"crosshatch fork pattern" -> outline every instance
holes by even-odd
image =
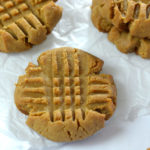
[[[0,36],[1,40],[0,47],[0,51],[7,52],[13,52],[22,51],[28,49],[33,45],[41,43],[45,39],[47,34],[50,33],[57,23],[61,17],[62,13],[62,9],[54,3],[57,0],[0,0]]]
[[[65,114],[64,110],[69,109],[72,111],[72,115],[74,115],[74,111],[79,108],[82,113],[83,119],[85,115],[85,109],[92,109],[101,113],[106,113],[106,119],[108,119],[110,114],[114,111],[111,106],[116,104],[115,99],[116,99],[115,86],[111,76],[102,74],[98,75],[91,75],[82,71],[84,69],[79,54],[75,52],[75,53],[68,55],[69,51],[63,51],[62,53],[52,52],[48,61],[46,62],[49,67],[49,69],[44,73],[45,66],[36,66],[30,63],[27,69],[27,76],[22,80],[21,84],[22,90],[20,91],[24,94],[20,96],[24,98],[24,105],[26,105],[28,111],[33,112],[31,113],[39,112],[39,105],[41,105],[40,111],[47,111],[47,108],[50,113],[51,119],[53,121],[64,120],[64,116]],[[31,102],[31,105],[26,103]],[[19,88],[21,86],[18,84]],[[98,106],[101,105],[101,107]]]
[[[67,107],[73,107],[73,105],[78,106],[80,106],[81,101],[81,97],[80,80],[80,76],[79,78],[80,73],[78,54],[76,53],[74,54],[73,61],[74,68],[73,69],[71,73],[70,70],[70,65],[68,59],[68,55],[66,51],[64,51],[61,56],[57,56],[56,52],[52,54],[52,66],[53,70],[52,77],[52,82],[53,98],[52,96],[53,102],[53,108],[58,108],[60,105],[64,110],[66,106]],[[54,117],[54,121],[56,117],[58,119],[57,115],[55,118],[55,115],[59,114],[57,113],[54,112]],[[61,116],[60,120],[63,120],[63,116]],[[61,57],[63,57],[62,60],[61,62]],[[59,110],[55,111],[58,112],[58,111]],[[60,115],[61,112],[59,112]],[[59,62],[58,60],[59,58]],[[59,71],[60,69],[61,71]],[[59,63],[61,64],[58,64]],[[61,69],[62,67],[62,70]],[[59,73],[60,72],[62,73]],[[63,105],[65,106],[62,106]]]
[[[35,8],[31,8],[31,6],[38,5],[41,3],[48,1],[49,0],[45,0],[35,1],[35,2],[32,0],[30,2],[26,0],[1,0],[0,3],[0,24],[1,22],[0,27],[1,29],[6,25],[16,21],[18,18],[22,17],[28,13],[29,13],[29,12],[34,14],[33,12]]]
[[[61,78],[57,77],[59,67],[58,69],[58,67],[56,53],[55,56],[52,56],[54,60],[51,62],[56,62],[55,64],[56,66],[54,67],[56,70],[55,69],[52,81],[53,79],[53,89],[54,101],[53,101],[55,105],[60,105],[62,101],[60,97],[62,95],[64,95],[63,102],[64,100],[65,105],[71,105],[72,101],[72,95],[73,91],[74,93],[75,98],[74,96],[73,100],[74,99],[76,105],[79,105],[80,103],[80,88],[79,65],[78,55],[76,54],[75,53],[74,62],[74,77],[72,77],[70,76],[70,72],[69,63],[67,57],[67,52],[65,52],[63,53],[64,61],[64,66],[62,66],[64,69],[63,77]],[[63,84],[63,88],[61,92],[60,85],[61,84]],[[73,87],[71,88],[71,82],[73,82],[75,83],[72,83]],[[76,71],[75,69],[76,67]]]
[[[112,115],[115,110],[116,104],[116,88],[113,79],[111,75],[102,74],[98,74],[101,70],[103,65],[103,61],[89,54],[79,50],[70,48],[61,48],[48,51],[40,55],[38,59],[38,65],[31,64],[30,62],[26,70],[26,75],[20,76],[16,86],[15,95],[15,103],[19,110],[28,115],[29,115],[26,124],[40,134],[46,137],[51,140],[64,142],[65,141],[72,141],[82,139],[87,137],[93,134],[97,131],[104,127],[105,120],[109,119]]]

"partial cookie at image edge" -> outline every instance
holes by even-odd
[[[60,19],[62,15],[62,8],[58,6],[54,3],[56,0],[40,0],[42,1],[26,0],[20,1],[16,0],[13,0],[9,1],[5,1],[1,2],[0,7],[0,51],[3,52],[7,53],[14,52],[19,52],[24,51],[29,49],[34,45],[40,44],[42,42],[46,39],[47,34],[51,33],[51,32],[56,25]]]
[[[115,44],[118,49],[121,52],[125,53],[129,53],[134,52],[139,55],[143,58],[150,58],[150,49],[149,47],[150,43],[150,39],[148,39],[150,36],[150,32],[148,27],[150,24],[150,19],[148,18],[150,15],[148,9],[149,5],[149,1],[141,1],[136,2],[132,0],[130,1],[125,0],[124,3],[122,2],[115,3],[113,0],[104,0],[106,1],[100,0],[93,0],[92,5],[92,9],[91,18],[93,23],[98,30],[104,32],[108,32],[109,34],[108,39]],[[138,9],[142,7],[144,9]]]

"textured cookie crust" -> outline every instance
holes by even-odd
[[[40,44],[42,41],[46,39],[46,35],[51,32],[53,28],[54,28],[60,19],[62,15],[62,8],[61,8],[54,3],[57,0],[0,0],[0,51],[3,52],[18,52],[26,50],[30,48],[34,45]]]
[[[41,54],[38,59],[38,66],[30,63],[26,69],[26,74],[19,77],[18,83],[16,84],[15,97],[15,102],[18,109],[25,114],[29,116],[26,122],[28,126],[40,134],[49,139],[54,141],[61,142],[67,142],[71,141],[80,140],[92,135],[99,130],[104,127],[104,122],[110,118],[114,112],[116,105],[116,88],[112,76],[104,74],[98,74],[101,70],[103,65],[103,61],[87,53],[77,49],[69,48],[66,47],[47,51]]]
[[[105,32],[109,32],[109,34],[108,39],[115,44],[120,51],[126,53],[132,52],[136,52],[139,55],[144,58],[150,58],[150,27],[149,29],[150,23],[150,1],[148,0],[93,0],[92,9],[92,14],[91,16],[93,23],[99,31]]]

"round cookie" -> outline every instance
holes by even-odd
[[[109,35],[109,40],[116,44],[117,48],[122,52],[128,53],[131,52],[135,52],[144,58],[150,58],[150,50],[149,46],[150,40],[150,28],[149,30],[150,22],[150,1],[148,0],[123,0],[119,1],[111,0],[93,0],[92,9],[92,13],[91,17],[94,25],[101,31],[106,32],[110,32]],[[120,39],[118,39],[119,35]],[[114,33],[115,30],[115,35]]]
[[[34,45],[40,44],[42,41],[46,39],[46,35],[51,32],[60,19],[62,15],[62,8],[61,8],[54,3],[57,0],[0,0],[0,51],[3,52],[9,53],[10,52],[18,52],[26,50],[30,48]]]
[[[113,114],[115,110],[116,106],[116,88],[113,79],[111,75],[103,74],[98,74],[101,70],[103,65],[103,61],[98,58],[83,51],[76,49],[65,47],[47,51],[41,54],[38,59],[38,66],[30,63],[26,69],[26,74],[19,77],[18,82],[16,85],[15,94],[15,102],[17,107],[20,111],[29,116],[26,122],[28,126],[40,134],[48,139],[59,142],[66,142],[80,140],[84,139],[92,135],[104,127],[104,122],[110,118]]]

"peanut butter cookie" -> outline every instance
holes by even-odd
[[[103,61],[98,58],[80,50],[71,48],[65,47],[47,51],[41,54],[38,59],[38,66],[30,63],[26,69],[26,74],[19,77],[18,83],[16,84],[15,97],[15,102],[17,107],[20,111],[28,116],[26,124],[35,131],[48,139],[59,142],[66,142],[84,139],[92,135],[104,127],[104,122],[110,118],[114,112],[116,107],[116,88],[113,79],[111,75],[103,74],[98,74],[101,70],[103,65]]]
[[[120,51],[126,53],[135,52],[139,55],[144,58],[150,58],[150,27],[149,29],[150,23],[150,1],[148,0],[93,0],[92,9],[92,13],[91,17],[94,25],[101,31],[105,32],[109,32],[109,40],[113,42],[117,47]]]
[[[30,48],[34,45],[39,44],[44,40],[46,39],[46,35],[51,32],[60,19],[62,15],[62,9],[53,2],[57,0],[0,0],[0,51],[5,52],[18,52],[26,50]]]

